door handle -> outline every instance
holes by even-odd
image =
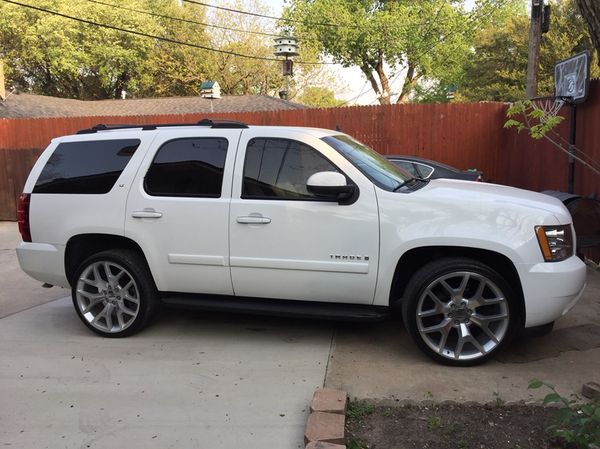
[[[236,219],[237,223],[244,224],[268,224],[272,221],[271,220],[270,218],[257,215],[252,215],[248,216],[241,216]]]
[[[145,210],[131,212],[133,213],[130,215],[134,218],[161,218],[163,214],[160,212],[158,212],[153,209],[143,209]]]

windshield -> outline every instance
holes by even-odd
[[[395,191],[408,180],[413,178],[411,174],[392,163],[375,151],[347,135],[336,135],[322,138],[322,140],[339,152],[376,185],[384,190]]]

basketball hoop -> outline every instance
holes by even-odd
[[[562,107],[566,103],[571,105],[572,97],[558,96],[548,96],[544,97],[539,97],[530,99],[532,109],[543,112],[539,119],[540,123],[545,123],[552,117],[556,117]]]

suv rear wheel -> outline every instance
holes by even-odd
[[[122,249],[115,249],[98,253],[85,260],[76,271],[72,287],[72,298],[76,312],[85,325],[93,331],[105,337],[124,337],[140,331],[150,320],[159,302],[157,290],[145,261],[140,255],[133,251]]]
[[[475,260],[463,258],[444,258],[426,265],[415,274],[407,286],[403,306],[403,320],[411,337],[422,351],[434,359],[446,364],[458,366],[469,366],[485,362],[506,345],[514,335],[518,324],[516,297],[506,280],[493,269]]]

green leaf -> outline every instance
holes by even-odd
[[[543,404],[546,405],[552,403],[561,402],[562,399],[560,395],[556,393],[551,393],[547,395],[546,395],[543,401]]]
[[[536,389],[540,388],[543,384],[543,383],[541,380],[537,379],[533,379],[529,381],[528,389]]]
[[[521,125],[521,123],[520,122],[516,120],[510,119],[511,120],[507,120],[504,125],[504,128],[509,128]]]
[[[560,422],[564,423],[569,421],[571,417],[572,413],[572,411],[568,408],[562,408],[557,411],[557,418]]]

